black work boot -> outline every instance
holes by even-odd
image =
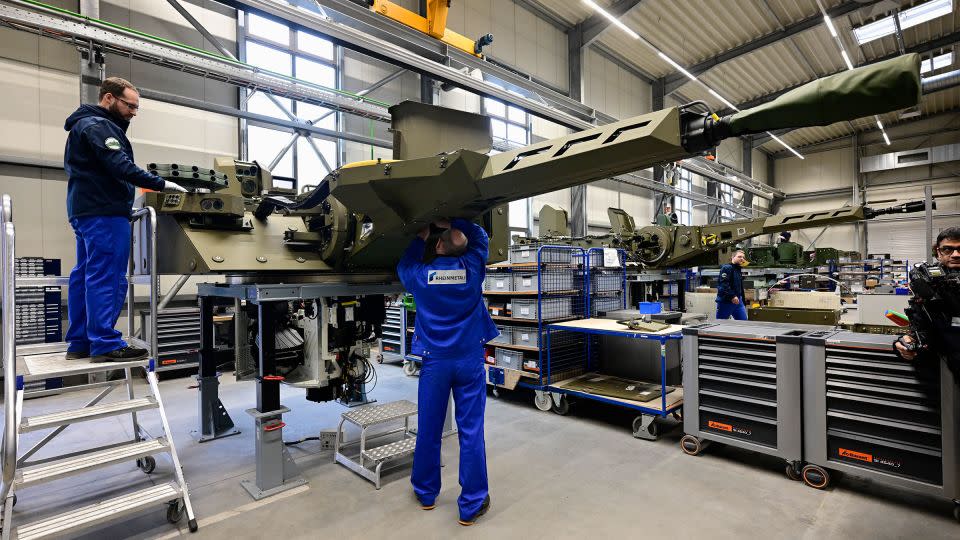
[[[467,519],[458,519],[459,524],[466,526],[470,526],[476,523],[477,519],[488,511],[491,502],[489,494],[487,495],[478,511],[474,515]]]
[[[122,362],[142,360],[148,358],[148,352],[147,350],[130,346],[127,346],[101,355],[97,355],[94,359],[101,362]]]
[[[65,357],[66,360],[76,360],[87,359],[91,356],[88,351],[67,351]]]

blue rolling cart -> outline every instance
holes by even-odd
[[[673,325],[662,331],[653,333],[633,330],[610,319],[587,318],[546,324],[542,348],[546,352],[542,380],[542,392],[550,396],[554,412],[565,415],[569,408],[569,398],[587,399],[639,412],[633,423],[633,433],[636,438],[657,439],[660,428],[656,420],[671,415],[679,416],[682,405],[682,388],[667,385],[667,348],[674,341],[678,344],[682,337],[680,325]],[[626,307],[625,280],[625,253],[621,250],[593,248],[585,252],[585,286],[587,305],[585,312],[591,316]],[[660,380],[655,383],[631,380],[599,373],[600,363],[598,359],[599,341],[604,336],[659,341]]]
[[[501,336],[487,345],[487,381],[496,394],[499,388],[510,389],[522,388],[534,390],[536,407],[546,411],[553,409],[556,405],[545,391],[543,371],[547,356],[543,345],[546,326],[551,323],[582,318],[586,313],[586,299],[584,283],[586,279],[585,261],[586,253],[583,249],[569,246],[542,245],[538,247],[518,246],[511,248],[509,263],[489,267],[485,292],[495,322],[503,328]],[[582,353],[585,345],[581,338],[578,342],[555,344],[562,350],[573,349]]]

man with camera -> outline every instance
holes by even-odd
[[[939,233],[934,247],[938,263],[916,265],[911,272],[911,289],[914,295],[907,310],[911,325],[910,334],[901,337],[895,344],[896,351],[903,359],[911,361],[932,354],[942,358],[960,381],[960,227],[948,227]]]

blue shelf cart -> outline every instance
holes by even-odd
[[[535,406],[542,410],[551,410],[555,405],[544,390],[543,367],[546,360],[543,337],[548,323],[583,318],[586,312],[585,275],[585,251],[579,247],[543,245],[537,247],[523,246],[511,248],[510,263],[488,267],[487,277],[510,275],[512,285],[508,288],[486,289],[485,294],[491,302],[511,302],[510,314],[493,316],[495,323],[511,325],[516,331],[536,338],[536,346],[525,345],[530,341],[489,343],[488,347],[514,351],[522,354],[521,365],[518,369],[504,365],[497,361],[493,364],[487,363],[487,383],[496,388],[514,389],[521,388],[535,390]],[[583,339],[578,343],[559,344],[560,348],[583,351]]]
[[[662,332],[652,333],[631,330],[615,321],[606,319],[582,319],[566,322],[548,324],[544,345],[547,355],[544,371],[544,391],[561,397],[554,412],[564,413],[568,409],[567,396],[592,400],[640,412],[633,422],[633,435],[638,438],[654,440],[659,436],[659,425],[655,420],[672,415],[679,417],[683,402],[682,388],[667,386],[666,353],[667,341],[682,339],[681,325],[674,325]],[[580,375],[569,377],[570,362],[577,360],[566,356],[555,358],[553,344],[559,340],[567,340],[576,335],[594,338],[601,336],[611,336],[658,341],[660,345],[661,376],[660,381],[660,397],[647,402],[636,401],[601,395],[578,389],[578,384],[599,377],[595,359],[590,353],[595,348],[591,343],[592,339],[586,339],[587,347],[580,359],[582,371]],[[562,367],[564,374],[556,378],[556,367]]]

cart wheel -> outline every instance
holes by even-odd
[[[500,396],[500,393],[498,388],[494,386],[493,388],[492,386],[492,395],[497,398],[501,397]]]
[[[182,503],[182,499],[177,499],[177,500],[168,502],[166,518],[170,523],[177,523],[182,519],[185,513],[185,507]]]
[[[564,416],[568,414],[570,410],[570,402],[568,398],[564,395],[559,398],[559,401],[553,403],[551,410],[555,413],[559,415]]]
[[[683,422],[683,416],[682,409],[678,409],[674,411],[673,411],[672,415],[675,420],[679,422]]]
[[[704,447],[701,442],[697,437],[690,435],[684,435],[680,441],[680,445],[683,452],[692,456],[697,456],[702,452]]]
[[[541,411],[547,412],[551,411],[553,405],[551,396],[548,393],[540,391],[535,391],[535,396],[534,403],[537,409]]]
[[[794,463],[787,463],[785,469],[786,476],[790,479],[795,481],[799,481],[803,480],[800,473]]]
[[[960,501],[954,501],[955,504],[953,512],[953,515],[956,521],[960,522]]]
[[[156,460],[151,456],[147,456],[137,460],[137,465],[143,473],[147,474],[151,474],[155,470],[156,466]]]
[[[413,376],[418,372],[416,364],[410,361],[405,361],[403,365],[403,373],[407,376],[411,377]]]
[[[198,529],[198,524],[196,519],[194,518],[195,519],[190,519],[188,522],[188,526],[191,533],[195,533]]]
[[[830,484],[830,474],[824,469],[815,465],[807,465],[801,470],[802,479],[807,485],[816,489],[824,489]]]
[[[381,364],[384,362],[384,358],[382,354],[378,354],[376,359],[379,364]]]
[[[641,437],[648,439],[656,439],[659,434],[659,426],[655,421],[651,421],[644,429],[643,424],[643,416],[636,416],[632,424],[634,435],[637,436],[645,431],[648,437]]]

